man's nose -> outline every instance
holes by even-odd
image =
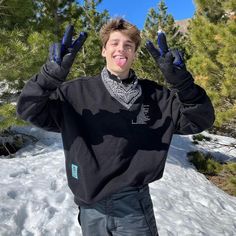
[[[125,45],[121,43],[118,45],[118,50],[121,51],[125,51],[126,49],[125,50]]]

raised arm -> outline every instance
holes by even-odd
[[[80,33],[77,39],[73,41],[72,38],[74,29],[73,26],[69,25],[65,32],[61,42],[52,44],[49,51],[49,59],[42,67],[39,73],[33,76],[25,85],[19,97],[17,105],[17,113],[19,117],[36,125],[47,130],[60,132],[61,106],[63,102],[65,102],[59,88],[61,84],[65,81],[77,54],[86,40],[87,36],[85,32]]]
[[[159,31],[158,34],[157,41],[159,48],[158,50],[151,41],[147,41],[146,47],[156,62],[162,72],[167,83],[169,84],[171,92],[175,94],[175,100],[173,101],[172,118],[175,124],[176,129],[176,133],[186,134],[197,133],[211,127],[213,123],[215,118],[214,114],[214,110],[211,102],[204,89],[194,83],[194,80],[191,74],[186,68],[183,58],[182,54],[176,49],[169,49],[167,44],[166,39],[164,32]]]

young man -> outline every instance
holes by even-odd
[[[173,133],[188,134],[200,132],[212,125],[214,121],[214,112],[210,100],[203,89],[194,84],[191,74],[186,69],[180,54],[176,51],[168,50],[164,35],[160,34],[158,39],[161,51],[155,48],[151,42],[147,42],[147,48],[158,64],[171,88],[169,90],[151,81],[138,79],[131,67],[141,40],[139,30],[133,25],[122,19],[114,19],[103,26],[100,33],[102,44],[102,55],[106,60],[106,66],[98,76],[81,78],[72,81],[64,82],[76,55],[87,37],[83,34],[72,44],[72,27],[68,28],[63,38],[61,45],[54,44],[50,51],[50,60],[43,66],[41,71],[27,82],[19,98],[17,112],[24,119],[44,129],[61,133],[65,152],[68,183],[80,208],[79,220],[84,236],[149,236],[158,235],[148,184],[162,177],[168,151]]]

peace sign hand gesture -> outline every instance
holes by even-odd
[[[47,63],[43,66],[43,73],[47,76],[51,77],[60,81],[65,81],[66,78],[70,70],[76,56],[79,51],[82,47],[87,37],[87,33],[85,32],[81,32],[79,36],[73,41],[72,39],[74,30],[74,26],[70,25],[67,27],[61,42],[59,43],[53,43],[50,48],[49,53],[49,59]]]
[[[169,49],[167,43],[165,33],[161,31],[159,31],[157,35],[157,42],[159,49],[156,48],[151,41],[147,41],[146,43],[146,47],[149,52],[152,56],[158,65],[164,76],[166,81],[170,84],[171,88],[175,88],[179,90],[185,89],[185,88],[191,86],[189,85],[193,84],[193,79],[191,74],[186,70],[186,66],[185,66],[182,54],[176,49]]]

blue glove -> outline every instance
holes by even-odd
[[[157,43],[159,47],[159,49],[156,48],[151,41],[147,41],[146,43],[146,47],[149,52],[152,56],[156,62],[163,74],[167,83],[169,83],[172,88],[175,88],[181,90],[187,87],[193,83],[193,79],[190,73],[186,70],[186,66],[185,66],[182,54],[176,49],[170,50],[168,47],[166,39],[164,32],[158,32],[157,39]]]
[[[62,39],[61,43],[54,43],[50,46],[49,53],[49,61],[43,66],[43,70],[42,71],[44,75],[51,77],[60,81],[65,81],[66,78],[70,70],[76,56],[79,51],[83,45],[87,37],[87,33],[85,32],[81,32],[77,39],[73,41],[72,39],[74,28],[71,24],[66,29],[66,30]]]

